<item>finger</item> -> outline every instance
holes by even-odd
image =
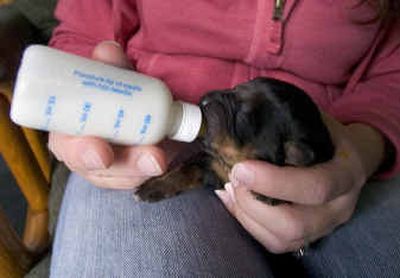
[[[165,155],[161,148],[154,146],[137,146],[133,147],[123,146],[114,146],[114,151],[115,155],[113,164],[109,168],[91,171],[91,175],[94,175],[100,177],[141,177],[147,178],[160,175],[166,170],[167,166]]]
[[[109,189],[116,189],[120,190],[133,189],[145,182],[148,178],[149,177],[139,176],[135,177],[129,176],[102,176],[94,175],[90,173],[84,173],[82,174],[81,174],[84,178],[92,184],[97,186],[98,187]]]
[[[124,68],[131,69],[132,65],[124,52],[122,48],[117,42],[113,41],[103,41],[95,47],[92,54],[92,58],[99,61],[119,67]]]
[[[260,161],[247,161],[238,164],[232,169],[231,180],[235,186],[242,186],[252,190],[258,193],[269,197],[293,202],[303,204],[318,204],[326,201],[326,198],[331,197],[330,191],[333,187],[329,172],[309,168],[309,169],[289,167],[278,167],[271,164]]]
[[[276,237],[288,246],[303,245],[314,241],[332,232],[335,228],[349,220],[354,211],[360,190],[356,188],[349,193],[339,197],[325,205],[313,206],[307,206],[295,204],[287,204],[275,206],[271,206],[254,199],[254,195],[242,187],[235,190],[235,205],[244,211],[253,219],[272,233]]]
[[[54,132],[50,132],[48,137],[48,141],[47,146],[51,153],[55,156],[58,161],[63,161],[63,157],[60,149],[55,147],[56,140],[62,135]]]
[[[49,138],[49,148],[56,156],[58,158],[66,163],[72,170],[87,171],[91,171],[99,169],[105,169],[111,165],[113,161],[114,155],[110,145],[105,141],[101,139],[93,137],[78,137],[72,136],[51,132]]]
[[[290,245],[276,237],[276,236],[263,226],[261,225],[246,213],[241,207],[236,204],[235,197],[234,189],[227,184],[225,188],[227,190],[216,190],[215,192],[219,198],[224,204],[227,209],[238,221],[249,233],[269,251],[273,253],[283,253],[296,250],[302,246],[302,243],[290,243]]]
[[[105,169],[98,169],[90,170],[79,168],[74,170],[90,182],[99,187],[113,189],[133,189],[140,185],[151,177],[162,174],[166,170],[165,156],[162,150],[154,146],[124,147],[126,146],[114,146],[114,157],[113,164],[109,167]]]
[[[332,231],[332,229],[338,225],[336,214],[328,205],[312,206],[308,206],[293,204],[283,204],[275,206],[271,206],[255,199],[254,195],[243,187],[236,189],[236,204],[252,218],[268,230],[278,238],[287,243],[292,243],[310,241],[327,234]]]
[[[349,171],[353,167],[357,167],[351,156],[346,148],[339,146],[338,150],[334,157],[331,161],[305,168],[301,167],[280,167],[261,161],[246,161],[235,165],[232,170],[230,177],[233,184],[237,186],[243,186],[266,196],[278,199],[289,201],[300,204],[316,205],[326,203],[351,190],[354,185],[362,185],[363,181],[357,179],[356,171]]]

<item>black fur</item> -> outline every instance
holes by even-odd
[[[135,194],[140,200],[153,202],[176,195],[188,189],[207,184],[219,189],[227,181],[227,176],[233,164],[246,159],[254,159],[266,161],[281,166],[287,165],[296,166],[309,166],[327,161],[332,158],[335,150],[328,131],[321,118],[318,108],[306,93],[293,85],[278,80],[267,78],[257,78],[248,82],[241,84],[230,90],[213,91],[205,95],[200,102],[206,125],[206,133],[199,139],[202,143],[202,151],[195,157],[176,167],[164,175],[150,180],[141,186]],[[281,202],[256,194],[256,198],[270,204],[276,204]]]

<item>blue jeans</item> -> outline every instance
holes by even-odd
[[[183,195],[154,204],[138,203],[132,200],[132,192],[100,189],[93,186],[76,174],[71,174],[65,194],[57,228],[53,251],[51,270],[51,277],[203,277],[277,277],[277,273],[289,269],[298,273],[291,277],[300,277],[300,269],[295,268],[300,265],[307,277],[400,277],[400,177],[384,182],[368,184],[363,191],[358,208],[352,219],[333,233],[314,245],[301,260],[292,267],[281,260],[286,259],[273,256],[260,246],[228,213],[211,191],[204,189],[195,190]],[[276,268],[283,265],[282,271]]]

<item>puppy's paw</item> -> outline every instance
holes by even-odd
[[[202,181],[204,174],[204,165],[202,164],[204,153],[185,162],[161,176],[152,178],[140,186],[135,193],[134,197],[137,201],[156,202],[164,199],[173,197],[188,190],[202,186]]]
[[[145,183],[140,186],[134,194],[134,199],[137,201],[143,201],[152,203],[153,202],[157,202],[167,198],[169,198],[179,194],[180,192],[174,187],[169,186],[165,179],[161,178],[154,178]]]

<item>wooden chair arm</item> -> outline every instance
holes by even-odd
[[[20,265],[26,265],[18,261],[28,256],[27,262],[33,262],[39,253],[40,254],[47,248],[49,243],[48,222],[48,201],[49,189],[48,184],[24,135],[20,128],[15,125],[10,121],[9,114],[10,103],[4,94],[0,94],[0,152],[10,169],[28,204],[28,211],[23,240],[20,244],[24,248],[14,248],[13,253],[17,253],[20,255],[10,254],[10,251],[6,251],[4,256],[0,256],[0,266],[9,265],[13,265],[12,269]],[[0,267],[0,277],[7,277],[5,271],[9,268],[4,267]],[[10,232],[0,233],[0,238],[4,236],[11,238],[16,238]],[[3,244],[0,247],[0,252],[11,249]],[[25,272],[24,268],[19,267],[16,273]],[[14,242],[15,240],[10,240],[2,238],[2,242]],[[17,258],[17,262],[13,262],[13,258]],[[11,277],[19,277],[17,276],[8,276]],[[1,227],[4,224],[0,223]]]
[[[0,276],[6,278],[22,277],[24,273],[28,271],[30,266],[33,262],[33,258],[26,248],[22,244],[3,211],[0,209]]]
[[[47,183],[50,183],[51,165],[51,160],[49,156],[49,153],[46,146],[45,133],[41,132],[27,128],[22,128],[24,134],[32,151],[33,151],[35,157],[45,178]],[[11,82],[0,82],[0,93],[4,95],[11,104],[12,96],[12,90],[13,86]]]
[[[22,241],[12,227],[4,213],[0,209],[0,277],[22,277],[30,269],[33,264],[49,246],[49,240],[48,223],[49,219],[48,206],[50,175],[50,161],[43,134],[33,130],[18,127],[12,123],[9,117],[9,112],[13,87],[11,82],[0,82],[0,154],[5,160],[28,204],[27,217]],[[32,34],[30,28],[23,19],[5,15],[5,21],[9,18],[15,19],[9,24],[16,24],[15,28],[10,27],[13,32],[20,29],[20,42],[16,48],[10,49],[10,58],[19,56],[23,48],[22,39],[25,43]],[[12,3],[14,0],[0,0],[0,5]],[[14,76],[8,72],[5,76]],[[5,8],[4,12],[11,12]],[[13,66],[8,70],[13,71]]]

